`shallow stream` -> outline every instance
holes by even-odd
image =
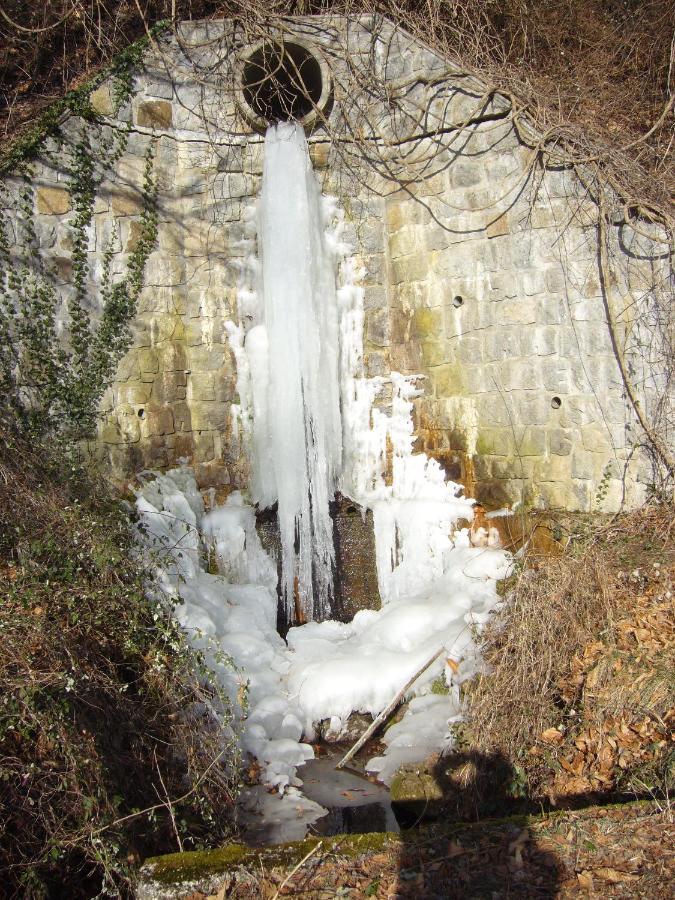
[[[357,768],[334,768],[348,748],[332,749],[327,754],[308,761],[297,773],[303,782],[302,793],[307,800],[324,808],[326,812],[316,819],[314,808],[298,805],[292,817],[270,820],[267,806],[264,802],[256,808],[244,804],[241,817],[245,841],[252,846],[264,846],[299,839],[309,834],[328,836],[343,834],[363,834],[377,832],[398,832],[400,827],[391,803],[388,788],[372,780]],[[259,791],[254,788],[253,796],[261,797]]]

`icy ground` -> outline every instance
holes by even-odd
[[[443,552],[441,570],[433,580],[422,581],[420,590],[391,598],[380,610],[359,612],[351,623],[313,622],[290,630],[287,643],[276,633],[276,567],[262,548],[255,527],[254,509],[236,492],[223,505],[207,511],[190,468],[181,468],[154,476],[140,488],[137,499],[139,538],[155,551],[156,587],[175,603],[175,615],[205,657],[230,698],[242,749],[260,762],[264,784],[278,789],[284,800],[255,791],[248,802],[265,805],[264,817],[313,821],[323,813],[322,808],[301,796],[297,770],[311,757],[315,723],[328,718],[337,730],[353,710],[376,715],[434,652],[443,646],[445,654],[416,682],[411,693],[415,695],[403,720],[386,732],[384,756],[371,760],[366,767],[387,784],[400,764],[417,761],[451,744],[449,724],[462,716],[458,686],[480,666],[474,636],[499,601],[494,582],[507,573],[509,561],[502,551],[472,547],[467,528],[456,532]],[[431,683],[442,675],[450,691],[446,696],[430,692]],[[216,559],[219,575],[207,572],[209,558]],[[397,569],[387,577],[396,582]]]

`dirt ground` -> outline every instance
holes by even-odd
[[[639,802],[608,808],[594,807],[582,811],[558,813],[538,819],[498,821],[419,830],[413,835],[389,836],[381,848],[355,854],[347,837],[315,842],[301,865],[270,866],[264,850],[255,862],[224,876],[210,895],[196,891],[171,894],[184,900],[296,897],[318,900],[333,898],[467,898],[565,898],[570,897],[671,898],[675,889],[675,824],[668,806]]]

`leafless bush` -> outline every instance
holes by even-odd
[[[611,621],[615,611],[615,598],[605,590],[609,575],[606,561],[590,549],[579,557],[569,555],[538,559],[535,565],[528,564],[519,572],[507,594],[505,606],[485,633],[485,653],[489,674],[480,677],[470,692],[472,733],[479,748],[485,750],[499,748],[515,759],[535,741],[537,737],[556,717],[560,678],[567,673],[573,654]]]
[[[3,429],[0,433],[0,676],[0,867],[3,873],[2,896],[13,897],[131,895],[132,871],[143,856],[224,840],[231,830],[238,758],[227,725],[228,706],[221,704],[222,722],[207,711],[223,701],[208,686],[205,667],[167,613],[145,598],[146,575],[130,557],[129,523],[106,487],[42,447],[42,456]]]
[[[675,561],[671,550],[673,522],[672,509],[655,505],[612,520],[605,526],[582,524],[565,555],[527,558],[506,592],[505,603],[483,636],[487,672],[468,686],[470,721],[468,732],[470,747],[485,753],[499,753],[525,769],[532,794],[538,794],[545,780],[549,785],[560,768],[543,763],[542,746],[576,754],[574,737],[587,735],[588,729],[610,732],[623,717],[635,728],[635,744],[643,737],[637,723],[650,722],[653,729],[667,730],[665,723],[673,716],[672,623],[668,623],[668,591]],[[658,759],[668,755],[667,740],[652,748],[649,729],[644,729],[643,756],[655,749]],[[633,761],[612,764],[615,769],[607,784],[628,776],[638,757]],[[591,759],[595,774],[601,765]],[[569,732],[569,740],[563,745],[563,733]]]

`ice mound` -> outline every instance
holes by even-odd
[[[286,644],[276,631],[276,567],[264,552],[255,529],[255,512],[235,491],[223,506],[206,512],[191,469],[178,468],[147,481],[138,491],[137,502],[139,540],[154,554],[157,588],[174,602],[174,615],[199,649],[230,699],[239,731],[241,747],[260,762],[265,783],[282,791],[300,783],[295,769],[314,756],[311,746],[301,741],[305,715],[296,702],[290,699],[284,682],[290,663]],[[206,571],[209,554],[215,559],[219,575]]]

